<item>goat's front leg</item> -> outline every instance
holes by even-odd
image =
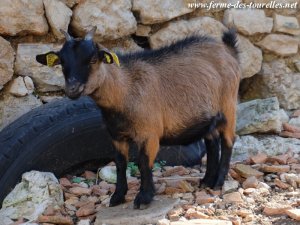
[[[110,200],[110,205],[108,206],[115,206],[125,202],[125,196],[128,190],[127,180],[126,175],[127,164],[128,156],[128,152],[129,146],[127,142],[125,142],[113,141],[113,144],[117,151],[116,153],[115,160],[117,171],[117,178],[116,189]]]
[[[140,190],[136,197],[134,201],[134,207],[135,209],[139,209],[141,204],[149,204],[152,200],[154,196],[155,192],[153,181],[152,170],[155,158],[159,149],[159,139],[157,138],[151,138],[149,139],[143,143],[139,150],[138,165],[140,171],[141,177],[141,183]]]

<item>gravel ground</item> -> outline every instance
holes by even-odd
[[[299,155],[289,152],[285,154],[273,157],[269,157],[263,154],[256,155],[243,162],[233,163],[223,189],[219,191],[199,188],[199,180],[204,176],[205,166],[189,168],[183,167],[156,166],[153,172],[157,196],[161,195],[181,200],[177,206],[168,212],[165,219],[156,222],[161,225],[168,224],[174,225],[181,224],[260,224],[267,225],[271,224],[290,225],[300,224],[300,173]],[[115,184],[107,182],[98,177],[96,172],[86,171],[78,176],[67,175],[59,179],[64,192],[65,201],[64,206],[50,206],[39,218],[37,222],[44,225],[51,224],[78,224],[83,225],[94,224],[98,211],[104,207],[108,207],[110,197],[115,189]],[[126,198],[126,202],[132,202],[139,189],[139,174],[134,165],[131,163],[131,171],[135,174],[127,179],[129,188]],[[25,222],[21,219],[14,224]],[[113,162],[107,166],[114,166]]]

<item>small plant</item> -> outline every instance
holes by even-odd
[[[127,167],[130,171],[131,176],[136,176],[139,171],[138,166],[133,162],[129,162],[127,166]]]
[[[162,167],[166,165],[166,161],[162,160],[163,161],[156,162],[154,163],[153,170],[161,169]]]
[[[130,171],[131,176],[137,176],[135,175],[139,174],[139,170],[137,164],[133,162],[129,162],[127,166],[127,167]],[[160,169],[164,166],[166,165],[166,161],[158,161],[160,162],[155,162],[152,170],[154,171],[155,170]]]

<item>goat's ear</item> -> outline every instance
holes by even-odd
[[[104,50],[100,50],[98,54],[99,55],[99,59],[103,61],[104,63],[109,64],[116,63],[119,67],[120,65],[119,60],[117,55],[115,53],[106,51]]]
[[[56,65],[60,64],[60,60],[58,54],[55,52],[52,51],[44,54],[41,54],[36,56],[36,61],[40,63],[40,64],[47,65],[47,66],[52,67]]]

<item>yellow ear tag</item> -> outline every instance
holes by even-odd
[[[113,58],[115,63],[119,66],[120,66],[120,63],[118,57],[115,53],[111,52],[109,53],[111,54]]]
[[[58,56],[55,54],[51,53],[46,55],[47,66],[52,67],[55,65],[56,60],[58,60]]]
[[[111,62],[111,59],[109,55],[105,53],[104,54],[104,55],[108,64],[112,63]]]

